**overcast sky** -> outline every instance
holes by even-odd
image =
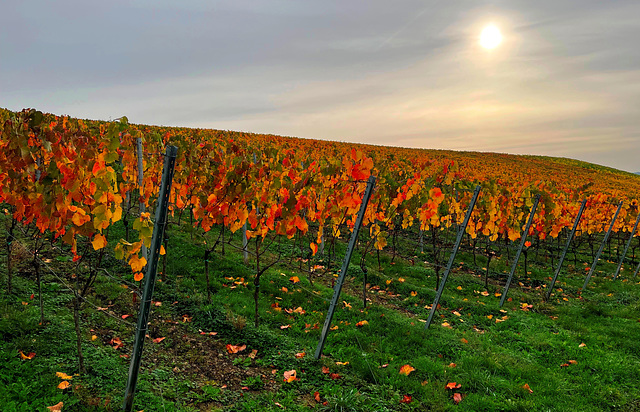
[[[15,110],[30,107],[57,114],[107,120],[126,115],[132,123],[213,128],[407,147],[486,151],[571,157],[634,172],[640,169],[640,0],[442,0],[438,1],[388,0],[186,0],[32,1],[6,1],[0,11],[0,106]],[[492,51],[482,48],[478,41],[481,30],[492,23],[502,31],[503,43]]]

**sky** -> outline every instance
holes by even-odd
[[[128,0],[93,1],[89,0],[25,0],[4,3],[0,15],[0,107],[18,110],[29,107],[74,117],[109,120],[125,115],[133,123],[210,128],[404,147],[498,152],[568,157],[633,172],[640,171],[640,0],[430,0],[262,0]],[[502,32],[503,42],[489,51],[478,44],[481,30],[492,23]]]

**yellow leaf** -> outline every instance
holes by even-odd
[[[101,234],[96,234],[93,239],[92,243],[94,250],[98,250],[104,248],[106,244],[106,238]]]
[[[67,373],[60,372],[56,372],[56,376],[64,380],[69,380],[73,379],[73,377],[66,374]]]
[[[97,337],[96,335],[92,335],[91,338],[92,341],[94,341],[98,338]]]
[[[414,368],[408,364],[406,364],[400,368],[399,374],[403,374],[408,376],[412,371],[415,371],[415,368]]]
[[[66,381],[62,381],[57,387],[58,389],[62,389],[63,390],[71,386],[69,382],[65,380]]]

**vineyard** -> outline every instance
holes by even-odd
[[[0,378],[8,390],[0,399],[6,410],[120,410],[136,357],[142,356],[141,374],[133,383],[136,410],[449,410],[637,410],[640,406],[640,305],[638,239],[640,176],[567,159],[385,147],[213,130],[134,125],[123,118],[110,122],[83,120],[26,110],[18,113],[0,109],[0,198],[5,246],[1,275],[6,277],[1,303],[2,358],[10,370]],[[167,218],[158,220],[161,186],[168,174]],[[170,151],[178,149],[172,174],[166,172]],[[149,322],[140,307],[152,306]]]

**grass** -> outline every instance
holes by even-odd
[[[640,410],[640,279],[610,279],[616,264],[603,261],[586,291],[579,293],[585,274],[582,266],[564,271],[549,302],[542,300],[552,269],[530,259],[527,277],[518,271],[504,308],[498,306],[502,279],[492,275],[488,290],[484,290],[484,276],[476,274],[469,252],[462,252],[448,281],[431,329],[423,329],[434,296],[435,276],[427,255],[416,255],[414,262],[382,253],[379,267],[376,255],[367,256],[369,305],[363,310],[362,285],[364,274],[356,251],[343,290],[321,360],[313,358],[332,293],[331,280],[344,253],[344,243],[338,243],[332,273],[311,278],[297,270],[296,245],[286,244],[287,259],[266,272],[261,279],[260,327],[253,326],[253,262],[244,265],[241,253],[227,246],[227,254],[215,254],[210,263],[212,302],[207,301],[202,244],[191,240],[190,232],[171,227],[166,269],[155,289],[153,312],[135,399],[135,410],[158,411],[376,411],[443,410],[567,411]],[[133,341],[133,326],[137,313],[130,287],[125,289],[117,279],[134,282],[124,265],[114,259],[106,259],[109,276],[99,276],[82,310],[82,343],[88,369],[86,374],[78,375],[76,344],[71,307],[72,295],[63,283],[70,280],[63,254],[52,251],[51,267],[60,278],[46,274],[43,289],[46,324],[39,325],[38,291],[26,260],[16,262],[22,273],[14,277],[14,293],[0,292],[0,386],[2,411],[34,411],[64,401],[64,411],[120,411]],[[503,256],[492,259],[491,269],[499,274],[509,270],[509,260]],[[60,390],[56,371],[73,375],[70,389]],[[283,383],[283,372],[296,369],[297,381]],[[225,345],[247,345],[243,351],[228,353]],[[398,373],[406,363],[416,369],[408,375]],[[457,390],[445,388],[450,381],[462,385]],[[114,349],[113,338],[120,338],[124,346]],[[22,359],[19,352],[37,354],[31,359]],[[454,403],[453,393],[461,393],[461,403]],[[23,237],[18,240],[28,246],[31,239]],[[328,264],[318,260],[306,264]],[[267,262],[276,255],[264,255]],[[151,339],[166,338],[157,344]],[[301,280],[293,284],[292,275]]]

